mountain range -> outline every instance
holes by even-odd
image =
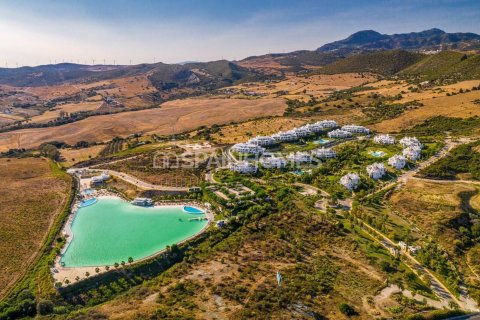
[[[370,30],[359,31],[344,39],[323,45],[315,50],[301,50],[288,53],[261,55],[249,57],[239,61],[192,62],[177,64],[169,64],[159,63],[128,66],[122,65],[85,65],[65,63],[32,67],[8,68],[0,68],[0,83],[19,87],[30,86],[46,86],[64,83],[86,83],[116,78],[145,74],[158,90],[166,90],[184,88],[197,88],[208,90],[230,85],[240,81],[249,81],[261,79],[274,73],[281,74],[286,71],[308,70],[314,67],[325,67],[325,73],[340,72],[361,72],[368,71],[384,74],[393,74],[418,62],[426,56],[420,53],[435,50],[449,50],[471,52],[480,49],[480,35],[473,33],[448,33],[435,28],[419,32],[389,35]],[[383,61],[388,65],[387,69],[382,66]]]

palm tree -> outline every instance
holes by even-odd
[[[126,263],[124,262],[126,261],[121,261],[122,268],[123,267],[124,267]]]
[[[105,270],[107,271],[111,268],[108,266],[109,265],[105,266]]]
[[[114,264],[115,269],[116,268],[120,267],[119,266],[119,265],[116,261]]]
[[[100,270],[97,266],[95,269],[96,274],[97,273],[101,272],[100,271]]]
[[[128,263],[131,264],[132,264],[134,260],[132,259],[134,258],[130,257],[128,259]]]
[[[90,275],[91,274],[87,271],[86,273],[85,271],[85,276],[88,278]]]

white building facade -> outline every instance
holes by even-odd
[[[402,169],[405,167],[406,163],[406,159],[404,156],[400,155],[394,155],[388,159],[388,164],[392,167],[398,170]]]
[[[378,135],[373,138],[374,142],[381,144],[395,144],[396,140],[394,139],[396,138],[387,134],[384,135]]]
[[[367,166],[366,169],[367,173],[372,179],[377,180],[384,176],[386,173],[386,169],[383,163],[374,163],[374,164]]]
[[[351,124],[353,125],[345,125],[341,127],[342,130],[347,131],[353,134],[369,134],[369,129],[363,126],[355,125]]]
[[[316,157],[320,159],[336,158],[336,152],[330,148],[320,148],[312,151],[312,154]]]
[[[236,172],[244,174],[253,174],[257,172],[258,171],[258,167],[251,163],[246,161],[242,161],[244,162],[238,162],[232,163],[229,165],[229,169],[234,172]]]
[[[329,138],[347,138],[352,137],[352,133],[344,130],[338,129],[331,131],[327,134]]]
[[[349,173],[341,177],[340,182],[340,184],[350,191],[357,189],[360,182],[360,178],[358,174],[354,173]]]
[[[264,148],[254,144],[248,143],[239,143],[232,146],[232,150],[239,153],[252,154],[256,155],[261,154],[266,150]]]

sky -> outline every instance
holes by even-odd
[[[357,31],[371,29],[387,34],[420,31],[436,27],[449,32],[471,32],[480,33],[480,1],[474,0],[397,1],[313,0],[147,0],[128,1],[124,0],[0,0],[0,67],[9,67],[66,62],[93,64],[132,64],[157,62],[174,63],[187,61],[238,60],[253,55],[286,52],[303,49],[315,49],[326,43],[342,39]]]

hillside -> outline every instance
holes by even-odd
[[[477,79],[480,77],[480,55],[469,55],[459,52],[449,51],[445,51],[437,54],[428,56],[414,64],[399,73],[403,75],[416,76],[427,80],[440,79],[462,80]]]
[[[480,35],[473,33],[448,33],[439,29],[434,28],[426,31],[390,35],[384,34],[371,30],[360,31],[351,35],[345,39],[326,44],[316,50],[320,52],[332,52],[342,50],[350,52],[368,50],[389,50],[393,49],[416,50],[443,50],[447,49],[466,50],[480,49]]]
[[[370,72],[385,75],[392,75],[418,62],[424,57],[422,54],[409,52],[400,50],[393,50],[391,51],[371,52],[369,53],[353,55],[347,57],[343,59],[328,65],[318,71],[320,73],[330,74],[356,72]]]

